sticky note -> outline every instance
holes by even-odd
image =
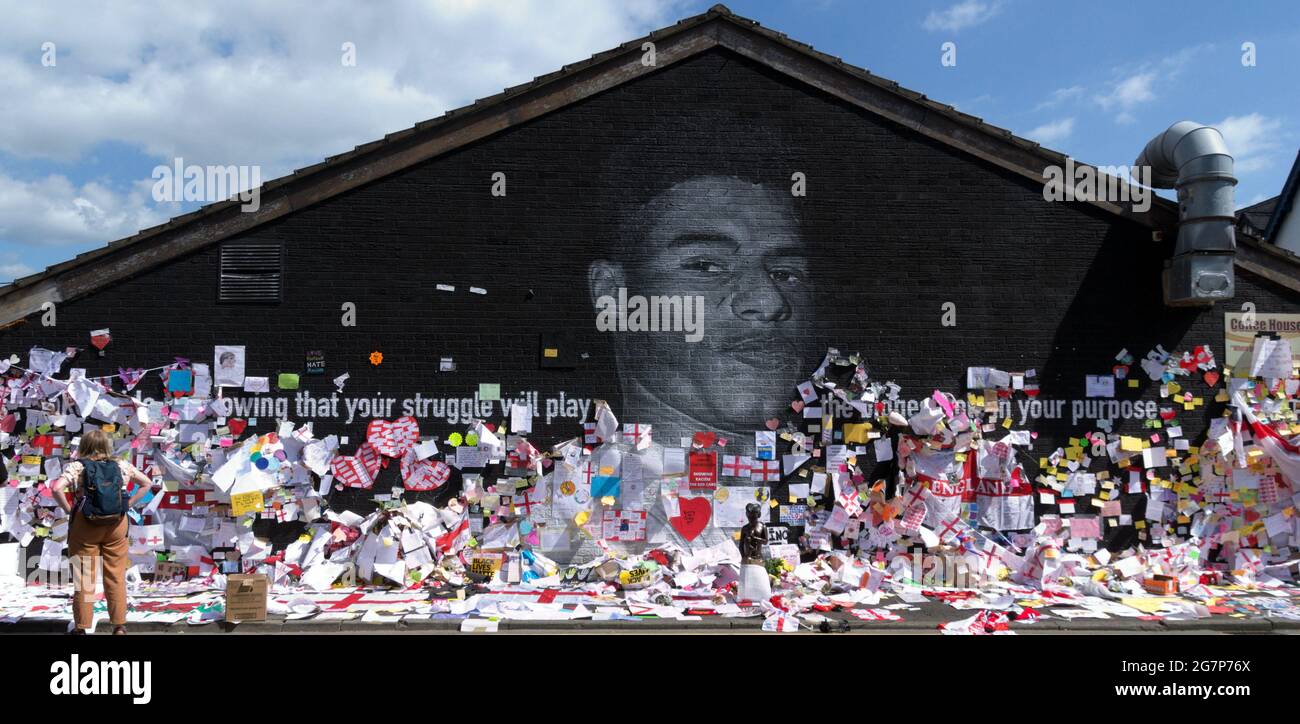
[[[191,391],[193,387],[193,373],[189,370],[172,369],[168,376],[168,391],[176,394],[187,393]]]
[[[545,348],[543,352],[545,358],[558,358],[558,349],[554,348]]]
[[[480,383],[478,396],[481,401],[495,401],[500,400],[500,383]]]
[[[866,423],[847,423],[843,425],[844,442],[849,444],[858,443],[866,443],[868,440],[868,433],[871,426]]]
[[[284,390],[291,390],[299,388],[299,375],[295,373],[281,373],[278,377],[277,384],[278,388]]]
[[[263,506],[263,499],[261,490],[255,490],[247,492],[235,494],[231,495],[231,516],[238,517],[247,513],[259,511]]]

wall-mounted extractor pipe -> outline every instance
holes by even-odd
[[[1233,160],[1220,132],[1213,127],[1190,121],[1180,121],[1150,141],[1135,162],[1135,166],[1150,166],[1152,187],[1176,188],[1179,205],[1179,226],[1174,256],[1166,263],[1165,296],[1169,305],[1195,305],[1230,299],[1234,296],[1235,217]]]

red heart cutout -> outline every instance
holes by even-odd
[[[375,475],[378,471],[380,466],[380,456],[369,443],[363,443],[358,449],[356,456],[336,456],[331,464],[331,469],[337,480],[345,487],[367,489],[373,487]]]
[[[382,462],[379,451],[368,443],[364,443],[357,448],[356,459],[364,466],[366,470],[372,477],[377,474],[381,466]]]
[[[228,426],[232,435],[237,436],[241,435],[245,430],[247,426],[247,421],[243,419],[233,418],[228,420]]]
[[[406,416],[393,421],[376,419],[371,421],[367,428],[367,442],[371,445],[381,454],[388,457],[400,457],[418,442],[419,436],[419,429],[418,422],[414,417]]]
[[[670,522],[674,529],[687,541],[692,541],[703,531],[711,518],[712,510],[711,498],[705,497],[697,497],[695,498],[679,498],[679,515],[670,518]]]
[[[1176,415],[1176,411],[1171,408],[1166,409],[1160,409],[1159,416],[1165,421],[1169,421],[1173,419]]]
[[[791,407],[796,413],[804,411],[805,404],[802,400],[796,400],[791,403]]]
[[[1220,379],[1220,373],[1217,371],[1208,371],[1204,373],[1203,377],[1207,385],[1213,387],[1217,384]]]
[[[408,449],[401,459],[400,464],[400,470],[404,482],[404,486],[407,490],[420,491],[434,490],[444,484],[450,476],[451,468],[445,462],[434,460],[418,460],[413,449]]]
[[[1026,395],[1032,398],[1036,398],[1040,391],[1038,387],[1034,386],[1027,386],[1023,389]]]
[[[780,425],[780,420],[777,418],[771,418],[766,421],[765,424],[768,429],[774,431],[778,429]]]

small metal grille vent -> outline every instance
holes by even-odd
[[[219,303],[279,303],[282,298],[283,264],[283,248],[280,242],[250,241],[225,242],[221,247],[219,290]]]

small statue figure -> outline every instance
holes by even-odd
[[[740,547],[742,559],[742,564],[749,563],[763,564],[761,549],[767,542],[767,533],[766,526],[759,519],[761,512],[761,508],[758,503],[749,503],[746,507],[746,512],[748,523],[741,528]]]
[[[762,547],[767,544],[767,528],[759,519],[763,508],[757,503],[749,503],[746,507],[748,522],[741,530],[740,535],[741,563],[737,599],[755,602],[768,600],[772,595],[768,576],[762,555]]]

